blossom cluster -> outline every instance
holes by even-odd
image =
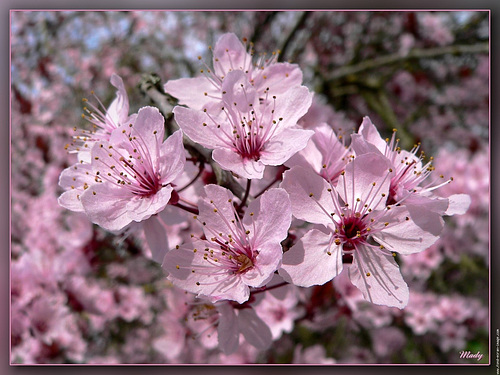
[[[323,123],[305,130],[297,122],[311,107],[313,95],[302,83],[301,70],[297,65],[279,62],[273,57],[256,61],[233,33],[221,35],[213,50],[213,68],[207,67],[202,76],[168,81],[164,91],[180,101],[172,111],[180,129],[165,137],[164,118],[158,109],[146,106],[130,116],[128,100],[120,77],[113,75],[110,82],[117,88],[116,98],[107,109],[94,104],[84,108],[93,127],[89,132],[77,130],[67,149],[76,153],[79,161],[61,172],[60,185],[65,191],[58,200],[62,206],[73,211],[85,213],[92,222],[111,232],[120,233],[143,229],[154,260],[161,263],[169,282],[213,304],[219,316],[213,323],[217,327],[219,348],[229,355],[237,349],[240,334],[252,345],[261,350],[269,347],[273,338],[270,328],[255,312],[259,304],[253,295],[288,284],[300,287],[322,285],[345,272],[351,282],[370,303],[403,309],[408,303],[410,291],[400,272],[396,257],[422,252],[435,243],[443,229],[443,215],[465,214],[471,200],[467,194],[455,194],[445,198],[434,194],[434,190],[453,181],[442,176],[433,179],[432,159],[426,161],[417,144],[410,152],[400,148],[395,130],[391,139],[384,140],[368,117],[364,118],[359,130],[351,135],[350,147],[341,142],[330,125]],[[202,192],[187,195],[175,180],[183,173],[186,157],[182,140],[183,134],[195,143],[213,151],[212,158],[218,166],[247,182],[244,197],[237,197],[227,188],[214,184],[205,184]],[[189,240],[170,249],[163,216],[178,216],[175,210],[162,214],[168,204],[191,213],[202,231],[193,231]],[[303,222],[302,231],[284,252],[282,242],[288,240],[292,219]],[[286,170],[269,182],[264,176],[267,167],[284,166]],[[264,186],[258,194],[249,191],[253,180]],[[277,279],[283,281],[277,285],[269,284]],[[191,157],[193,165],[202,162]]]
[[[407,345],[408,332],[446,352],[462,350],[475,333],[487,326],[488,312],[476,298],[458,295],[441,296],[427,289],[429,278],[445,284],[465,255],[456,251],[458,242],[469,243],[467,256],[487,263],[488,236],[482,230],[488,220],[488,158],[486,150],[436,154],[436,159],[425,155],[419,142],[408,148],[405,130],[386,133],[384,121],[367,110],[357,123],[334,111],[305,84],[308,72],[298,64],[280,61],[280,51],[257,55],[251,42],[230,33],[222,34],[213,47],[211,62],[196,56],[203,68],[195,78],[168,79],[161,89],[163,98],[175,104],[170,114],[158,103],[140,107],[130,101],[130,84],[118,74],[109,72],[114,98],[101,101],[95,94],[83,100],[84,128],[57,128],[49,134],[40,129],[14,144],[35,167],[14,175],[15,186],[27,186],[34,180],[33,169],[46,169],[35,200],[23,189],[13,192],[12,303],[12,361],[19,363],[245,363],[260,362],[331,363],[390,362]],[[445,28],[435,42],[431,33],[421,37],[440,46],[453,42],[453,35]],[[329,344],[300,339],[304,331],[321,333]],[[420,22],[439,30],[440,17],[424,17]],[[44,220],[36,220],[23,227],[26,216],[35,216],[45,211]],[[361,337],[370,337],[371,351],[364,348]],[[390,85],[395,90],[403,78],[400,74]],[[18,136],[26,125],[18,123]],[[345,346],[341,356],[335,348]]]

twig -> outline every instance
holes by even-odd
[[[282,62],[285,56],[287,50],[292,40],[295,36],[295,35],[298,31],[304,24],[306,20],[310,13],[306,11],[301,16],[285,40],[281,48],[280,49],[280,53],[278,59],[278,61]]]
[[[178,203],[172,204],[172,205],[182,209],[186,211],[194,214],[197,215],[199,214],[199,212],[198,208],[190,207],[177,202]]]
[[[244,196],[242,199],[240,204],[237,209],[238,211],[245,205],[249,195],[251,184],[252,179],[247,179],[247,183]]]
[[[186,185],[176,191],[179,193],[183,191],[196,182],[196,180],[200,177],[203,172],[204,168],[204,162],[202,161],[200,161],[199,170],[195,177],[188,183]]]

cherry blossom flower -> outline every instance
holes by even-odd
[[[429,162],[423,163],[423,154],[416,156],[419,146],[417,145],[409,152],[405,150],[401,150],[395,137],[396,132],[394,131],[391,140],[383,140],[376,128],[369,118],[365,116],[357,134],[353,134],[351,147],[357,155],[372,152],[384,154],[391,162],[391,166],[395,172],[391,180],[387,204],[397,203],[406,205],[412,215],[418,215],[420,211],[425,210],[435,213],[433,220],[436,228],[442,229],[443,223],[439,216],[461,214],[466,212],[470,204],[470,197],[465,194],[457,194],[444,198],[434,195],[433,191],[453,181],[453,177],[445,181],[427,180],[434,169],[431,158]],[[440,175],[437,180],[444,180],[444,176]]]
[[[208,105],[219,102],[223,99],[224,82],[230,72],[237,71],[243,72],[258,94],[278,95],[289,89],[300,85],[302,81],[302,70],[295,64],[276,62],[278,55],[275,51],[269,59],[264,53],[257,61],[253,62],[253,51],[249,53],[234,33],[226,33],[219,38],[213,50],[213,70],[207,66],[205,70],[200,71],[206,75],[192,78],[184,78],[168,81],[164,86],[165,92],[179,99],[179,104],[200,110]]]
[[[248,300],[250,293],[250,287],[260,287],[269,282],[281,263],[282,249],[280,242],[286,238],[291,221],[291,210],[288,195],[283,189],[270,189],[257,199],[250,203],[242,220],[238,215],[233,204],[234,197],[230,191],[217,185],[205,186],[206,198],[200,201],[198,218],[202,223],[206,239],[196,239],[168,252],[164,257],[163,267],[169,274],[168,278],[177,286],[195,294],[206,296],[212,301],[227,299],[242,303]]]
[[[257,314],[266,324],[270,329],[272,334],[273,340],[279,339],[283,333],[290,333],[294,326],[294,321],[304,313],[303,309],[297,307],[298,299],[295,286],[288,284],[279,288],[268,291],[266,291],[263,299],[255,304],[255,310]],[[272,293],[277,291],[281,292],[280,294]],[[274,275],[279,279],[281,279],[278,275]],[[270,286],[271,282],[267,285]]]
[[[119,128],[113,130],[109,142],[103,141],[95,144],[91,151],[91,164],[78,163],[61,173],[60,185],[67,190],[59,199],[59,203],[65,207],[76,211],[83,210],[91,221],[110,231],[120,231],[133,222],[141,222],[164,209],[170,199],[173,188],[170,183],[183,171],[185,158],[181,131],[177,131],[164,141],[164,120],[158,109],[151,107],[144,107],[139,111],[136,122],[123,129]]]
[[[107,109],[92,91],[92,93],[97,101],[98,105],[94,105],[85,98],[83,100],[86,105],[82,117],[88,121],[93,125],[93,129],[89,131],[74,127],[75,134],[71,143],[66,145],[66,149],[71,152],[77,152],[80,159],[88,160],[90,151],[94,143],[100,141],[109,141],[113,131],[123,125],[127,125],[134,122],[137,115],[133,114],[129,116],[129,103],[127,93],[121,77],[116,74],[112,74],[110,81],[113,86],[117,89],[115,98]]]
[[[289,193],[294,216],[314,224],[319,224],[324,226],[311,229],[283,256],[283,263],[279,273],[285,280],[299,286],[305,287],[323,284],[339,274],[344,268],[343,263],[352,263],[346,270],[352,283],[362,292],[365,299],[373,303],[402,308],[407,305],[409,294],[408,287],[402,277],[394,257],[396,252],[407,254],[423,251],[437,240],[437,236],[424,230],[410,219],[408,211],[404,206],[386,206],[391,178],[394,174],[388,159],[375,153],[368,153],[357,157],[347,165],[336,187],[310,170],[297,166],[286,172],[281,186]],[[426,220],[425,215],[419,219]]]
[[[175,119],[185,134],[192,140],[210,149],[214,149],[213,158],[224,168],[248,179],[263,178],[265,165],[281,165],[294,154],[305,147],[309,138],[315,133],[310,130],[296,128],[297,121],[307,112],[312,100],[312,93],[304,86],[290,88],[285,92],[272,96],[266,91],[263,99],[242,71],[237,70],[228,73],[222,85],[224,95],[220,106],[200,110],[178,106],[173,109]]]

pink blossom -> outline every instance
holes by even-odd
[[[304,313],[303,309],[297,306],[298,300],[296,287],[289,284],[266,292],[263,299],[256,303],[254,308],[258,316],[265,322],[272,332],[273,340],[279,339],[283,333],[290,333],[294,326],[294,321]],[[275,275],[275,285],[282,279],[277,275]],[[273,282],[269,282],[268,287],[272,286]]]
[[[291,221],[291,208],[287,193],[282,189],[270,189],[257,199],[250,203],[243,218],[239,218],[233,204],[234,197],[230,191],[217,185],[205,186],[206,198],[199,202],[200,213],[198,219],[202,222],[206,240],[196,239],[191,244],[185,244],[167,253],[162,266],[169,274],[169,278],[175,285],[193,293],[209,297],[213,301],[228,299],[243,303],[249,298],[250,287],[261,287],[269,281],[281,263],[282,249],[280,242],[286,238]]]
[[[282,93],[271,96],[268,91],[262,93],[257,91],[243,72],[236,70],[227,75],[222,84],[224,94],[221,103],[216,106],[208,106],[201,110],[176,106],[173,111],[177,122],[186,135],[192,140],[210,149],[214,149],[213,157],[224,169],[229,170],[245,178],[262,178],[265,165],[281,165],[294,154],[305,147],[309,138],[313,135],[313,131],[296,128],[297,120],[308,111],[313,95],[305,86],[293,87]]]
[[[93,92],[92,93],[99,104],[96,106],[84,98],[83,101],[89,106],[84,108],[85,113],[81,116],[93,125],[93,129],[89,131],[79,129],[75,127],[74,129],[76,133],[73,137],[73,142],[65,147],[70,151],[75,151],[79,153],[79,158],[86,160],[93,144],[100,141],[109,141],[113,131],[123,125],[127,125],[135,121],[136,114],[129,115],[129,103],[127,94],[121,77],[113,73],[110,80],[111,84],[117,89],[115,98],[106,110],[104,106]]]
[[[278,54],[274,53],[269,59],[264,55],[257,61],[253,62],[253,50],[249,54],[243,45],[233,33],[227,33],[220,37],[213,50],[213,70],[208,67],[201,71],[206,75],[193,78],[183,78],[169,81],[164,85],[165,92],[179,99],[179,104],[200,110],[209,105],[220,102],[223,98],[225,81],[231,72],[238,71],[244,73],[245,79],[253,85],[258,95],[266,94],[270,96],[282,94],[290,88],[298,86],[302,83],[302,72],[296,64],[282,63],[276,63]]]
[[[442,186],[453,181],[453,178],[437,184],[435,180],[427,181],[433,170],[432,159],[424,164],[422,155],[416,156],[419,147],[415,146],[410,152],[400,149],[394,133],[390,141],[382,139],[376,128],[369,118],[365,116],[357,134],[353,134],[351,147],[358,156],[370,152],[380,153],[388,158],[391,163],[391,167],[395,172],[391,179],[387,204],[404,204],[409,209],[412,216],[416,216],[422,211],[428,211],[427,220],[431,221],[430,212],[433,212],[432,224],[420,222],[419,224],[438,235],[443,227],[442,215],[462,214],[466,212],[470,203],[470,197],[465,194],[458,194],[445,198],[434,195],[433,191]],[[440,175],[438,179],[444,180],[444,176]]]
[[[91,221],[110,231],[120,231],[133,222],[141,222],[164,209],[170,199],[173,188],[170,183],[183,171],[185,160],[181,131],[176,132],[164,141],[164,120],[158,109],[151,107],[144,107],[139,111],[136,122],[123,129],[115,129],[112,133],[109,142],[103,141],[95,144],[91,151],[91,164],[78,163],[61,173],[60,185],[67,190],[59,199],[60,204],[69,209],[80,210],[80,205]]]
[[[310,170],[297,166],[286,172],[281,186],[289,193],[294,217],[316,224],[323,224],[325,228],[318,227],[310,230],[283,257],[283,264],[279,272],[285,280],[299,286],[321,285],[339,274],[344,269],[343,262],[352,263],[347,270],[351,282],[362,291],[364,298],[374,303],[403,308],[408,302],[408,288],[402,277],[397,264],[394,259],[394,252],[405,254],[417,253],[424,250],[435,242],[437,237],[423,229],[410,220],[408,210],[401,206],[397,207],[386,206],[391,178],[395,172],[390,169],[390,161],[381,155],[369,153],[357,157],[348,164],[336,187]],[[425,220],[425,215],[418,218]],[[379,244],[372,244],[372,240]]]

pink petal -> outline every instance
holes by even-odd
[[[351,147],[357,156],[368,153],[378,153],[384,155],[375,145],[369,142],[360,134],[351,134]]]
[[[161,147],[159,163],[160,168],[161,180],[163,184],[170,183],[181,174],[184,168],[186,158],[183,143],[183,135],[181,130],[175,132],[165,140]]]
[[[87,215],[92,222],[110,231],[119,231],[125,228],[132,221],[127,214],[127,203],[131,197],[129,193],[120,188],[109,185],[99,184],[95,184],[87,189],[81,197],[81,201]]]
[[[391,165],[390,161],[385,157],[379,154],[370,153],[357,156],[354,160],[346,165],[345,170],[345,175],[340,177],[338,181],[337,189],[343,201],[351,207],[361,207],[366,204],[373,210],[384,209],[390,185],[391,175],[395,172],[389,172]],[[355,201],[359,198],[360,202]]]
[[[397,252],[403,254],[410,254],[420,252],[431,246],[438,238],[443,226],[442,219],[440,215],[416,206],[410,206],[406,207],[394,207],[390,210],[382,217],[380,218],[380,222],[388,222],[391,224],[379,232],[373,233],[373,238],[380,244],[384,246],[391,251]]]
[[[169,202],[173,188],[169,185],[162,188],[155,194],[145,197],[131,196],[126,205],[128,213],[128,217],[136,222],[140,222],[149,218],[153,215],[163,210]]]
[[[231,354],[237,350],[239,346],[239,339],[240,333],[238,321],[237,317],[232,306],[228,303],[221,302],[217,304],[217,310],[219,311],[220,315],[218,327],[218,337],[219,349],[227,355]]]
[[[199,77],[189,78],[183,78],[175,80],[168,80],[164,86],[165,92],[178,99],[180,105],[185,105],[193,109],[200,110],[210,103],[221,100],[221,92],[219,87],[215,87],[206,76],[200,76]]]
[[[254,267],[249,269],[240,276],[246,285],[257,288],[265,285],[272,279],[274,272],[280,267],[283,252],[280,243],[268,243],[259,248],[259,253],[254,262]]]
[[[145,237],[149,247],[152,253],[152,259],[157,262],[161,264],[166,253],[169,250],[166,229],[157,218],[154,216],[144,222],[143,225]]]
[[[323,156],[316,146],[311,137],[308,142],[305,148],[298,152],[293,155],[283,164],[290,168],[296,166],[300,166],[306,169],[313,168],[316,173],[320,172],[323,161]]]
[[[128,118],[129,106],[128,96],[121,77],[116,74],[112,74],[110,81],[113,86],[117,89],[116,97],[110,105],[107,111],[107,116],[118,126],[125,124]]]
[[[267,190],[262,196],[250,203],[243,219],[246,228],[253,232],[252,220],[255,224],[255,228],[256,232],[251,234],[258,247],[262,246],[268,242],[272,242],[279,243],[287,237],[292,218],[291,205],[288,193],[284,189],[276,188]],[[255,216],[250,216],[250,213],[255,213]]]
[[[265,166],[260,160],[256,161],[251,159],[242,158],[237,152],[224,148],[223,148],[213,150],[212,158],[224,169],[233,172],[242,178],[253,179],[260,179],[263,177]]]
[[[253,86],[248,81],[247,75],[241,70],[229,72],[222,83],[223,99],[229,108],[239,111],[245,112],[249,110],[250,105],[256,105],[256,92]]]
[[[266,67],[254,77],[254,86],[261,88],[269,88],[269,95],[280,95],[292,87],[300,86],[303,78],[302,71],[298,65],[284,62],[286,63],[275,63]]]
[[[59,198],[58,202],[62,207],[75,212],[83,212],[84,209],[81,203],[80,198],[84,191],[84,186],[85,182],[89,186],[95,184],[95,178],[92,173],[92,168],[90,164],[77,163],[63,170],[59,178],[59,186],[66,190]]]
[[[348,269],[348,274],[351,281],[362,293],[365,299],[375,304],[393,307],[403,308],[407,305],[409,298],[409,289],[401,274],[399,268],[392,255],[375,249],[371,249],[365,246],[359,246],[356,250],[352,265]]]
[[[312,229],[305,234],[302,238],[283,255],[283,263],[278,272],[281,277],[286,281],[298,286],[307,287],[314,285],[321,285],[329,281],[341,272],[343,268],[341,247],[331,243],[331,233],[325,233],[317,229]],[[329,256],[327,252],[332,253]]]
[[[408,193],[406,190],[405,193],[400,194],[404,197],[409,194],[409,196],[401,203],[408,207],[411,206],[416,206],[439,214],[440,215],[444,215],[449,205],[448,199],[436,196],[425,196],[418,193]]]
[[[217,233],[229,234],[233,232],[231,221],[235,219],[235,212],[232,201],[234,198],[233,194],[228,190],[218,185],[210,184],[204,187],[206,198],[199,201],[198,205],[199,209],[199,217],[201,221],[208,223],[204,227],[205,236],[210,239]]]
[[[276,96],[275,105],[270,107],[269,109],[274,109],[274,118],[278,120],[281,119],[276,127],[275,135],[284,129],[296,126],[299,119],[307,113],[312,102],[313,94],[308,88],[304,86],[294,87],[281,94]]]
[[[251,67],[252,61],[251,56],[247,53],[246,49],[235,34],[231,33],[226,33],[220,37],[215,46],[213,51],[214,63],[214,69],[217,76],[221,78],[227,75],[230,71],[239,70],[248,71]]]
[[[470,206],[471,200],[470,196],[466,194],[455,194],[447,198],[449,201],[449,206],[445,213],[448,216],[465,214]]]
[[[318,224],[331,225],[333,222],[330,213],[335,212],[331,194],[336,192],[328,192],[328,189],[332,189],[330,185],[320,176],[311,169],[306,169],[299,166],[296,166],[284,173],[284,177],[280,187],[286,190],[290,197],[293,215],[299,219]]]
[[[266,165],[280,165],[287,161],[292,156],[299,151],[305,148],[309,140],[314,133],[313,131],[300,129],[287,129],[278,134],[265,143],[264,147],[260,154],[260,161]]]
[[[259,350],[264,350],[270,347],[272,340],[272,334],[266,323],[261,319],[260,319],[252,308],[248,308],[239,310],[238,319],[240,332],[241,332],[247,342]]]
[[[222,132],[217,129],[217,125],[210,120],[206,113],[192,109],[178,106],[173,109],[176,121],[182,130],[190,139],[199,144],[210,149],[229,147],[230,145]],[[221,121],[221,125],[225,124]]]
[[[156,107],[142,107],[139,111],[135,122],[131,131],[131,137],[135,136],[143,141],[146,148],[142,153],[145,151],[149,153],[153,159],[159,155],[159,146],[163,143],[164,135],[164,117]]]
[[[367,116],[365,116],[359,129],[358,134],[360,134],[364,137],[366,141],[376,146],[379,151],[384,154],[387,147],[387,143],[380,135],[380,134],[375,126]]]

